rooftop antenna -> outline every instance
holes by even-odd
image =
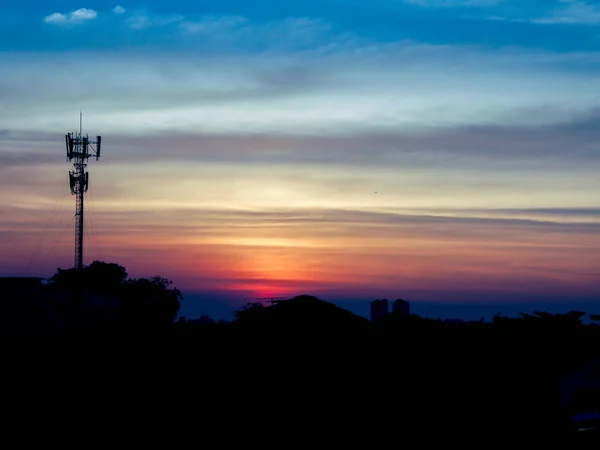
[[[89,175],[85,170],[90,156],[99,159],[101,148],[101,136],[97,136],[95,141],[90,140],[88,135],[83,136],[82,131],[82,113],[80,109],[80,128],[79,133],[68,133],[65,137],[67,156],[67,161],[73,161],[73,170],[69,172],[69,178],[71,193],[76,196],[75,229],[75,247],[74,268],[81,269],[83,265],[84,209],[84,194],[87,192],[89,184]]]
[[[283,297],[267,297],[265,298],[256,298],[256,300],[262,301],[270,301],[271,305],[272,306],[277,303],[287,300],[287,298]]]

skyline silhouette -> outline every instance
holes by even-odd
[[[174,319],[184,299],[170,281],[159,276],[145,279],[130,279],[124,266],[99,261],[80,269],[59,269],[45,285],[34,280],[0,279],[1,294],[0,333],[6,346],[3,358],[13,376],[23,371],[40,375],[28,367],[43,364],[49,375],[23,392],[30,394],[53,379],[52,389],[63,397],[82,394],[72,376],[74,367],[90,374],[78,381],[88,384],[98,376],[109,398],[118,404],[141,388],[152,403],[165,394],[179,404],[202,400],[202,414],[224,405],[233,410],[278,404],[277,411],[289,420],[306,416],[306,406],[313,405],[304,434],[324,437],[338,433],[330,428],[318,432],[321,412],[341,420],[341,429],[352,430],[353,440],[361,430],[373,431],[374,422],[383,426],[376,437],[425,441],[430,437],[423,429],[437,429],[437,439],[473,439],[473,434],[500,439],[534,439],[538,442],[597,445],[600,428],[600,346],[600,316],[594,316],[595,325],[582,324],[583,311],[557,315],[539,311],[513,319],[497,314],[491,322],[467,322],[426,319],[410,312],[404,307],[370,320],[308,294],[272,303],[251,302],[236,310],[235,319],[227,323],[203,316],[197,320]],[[174,386],[190,389],[190,393],[173,398]],[[206,420],[196,425],[200,429],[213,429]],[[29,362],[15,364],[19,356]],[[387,414],[372,414],[381,409]],[[153,407],[142,412],[152,414]]]

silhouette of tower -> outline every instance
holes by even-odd
[[[82,115],[80,111],[80,127],[79,132],[65,134],[67,157],[67,161],[73,161],[73,170],[69,172],[69,178],[71,193],[76,196],[75,229],[75,248],[74,267],[80,270],[83,266],[83,248],[84,226],[84,194],[87,192],[89,183],[89,175],[85,170],[89,157],[95,157],[97,161],[100,157],[101,143],[101,136],[97,136],[95,141],[91,141],[88,136],[82,136]]]
[[[385,316],[389,312],[388,305],[388,299],[377,299],[372,301],[370,306],[371,310],[371,321],[375,321],[379,320]]]

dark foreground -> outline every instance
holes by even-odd
[[[598,343],[574,329],[557,335],[550,330],[478,325],[457,327],[433,322],[406,323],[389,328],[276,324],[177,325],[160,331],[103,330],[94,333],[28,334],[4,339],[5,409],[33,431],[57,423],[64,433],[86,429],[85,441],[103,438],[119,430],[137,442],[157,442],[166,433],[169,447],[189,442],[195,445],[264,446],[273,441],[280,448],[295,448],[307,442],[314,447],[366,446],[376,448],[406,445],[417,448],[435,442],[454,447],[473,444],[484,449],[499,442],[522,446],[526,442],[542,445],[594,448],[598,436],[575,431],[570,425],[569,409],[558,405],[558,380],[598,354]]]
[[[374,323],[315,297],[304,295],[268,306],[252,303],[236,311],[236,321],[220,324],[207,320],[173,322],[183,297],[170,281],[159,277],[131,280],[123,266],[97,261],[82,269],[60,270],[44,284],[38,279],[7,279],[0,298],[0,331],[2,432],[5,446],[52,447],[159,447],[188,446],[262,448],[273,442],[277,448],[371,448],[440,446],[489,448],[497,445],[532,448],[598,448],[597,436],[577,431],[572,422],[574,413],[600,412],[600,365],[588,369],[591,362],[600,361],[600,326],[582,324],[583,311],[557,315],[536,312],[516,320],[496,316],[491,323],[446,323],[403,313],[386,314]],[[578,379],[564,384],[584,367],[591,384]],[[590,315],[590,320],[600,322],[600,316]]]

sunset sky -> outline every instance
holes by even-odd
[[[600,313],[600,5],[596,1],[554,0],[245,0],[140,2],[25,0],[0,5],[0,276],[48,276],[73,264],[75,198],[69,191],[63,134],[78,130],[81,108],[84,134],[103,135],[101,160],[89,162],[90,186],[87,198],[85,264],[97,259],[123,264],[134,277],[159,275],[173,280],[186,296],[182,313],[192,318],[204,311],[217,317],[257,297],[282,297],[308,293],[364,313],[368,300],[404,298],[413,304],[413,311],[457,316],[532,309],[535,304]]]

